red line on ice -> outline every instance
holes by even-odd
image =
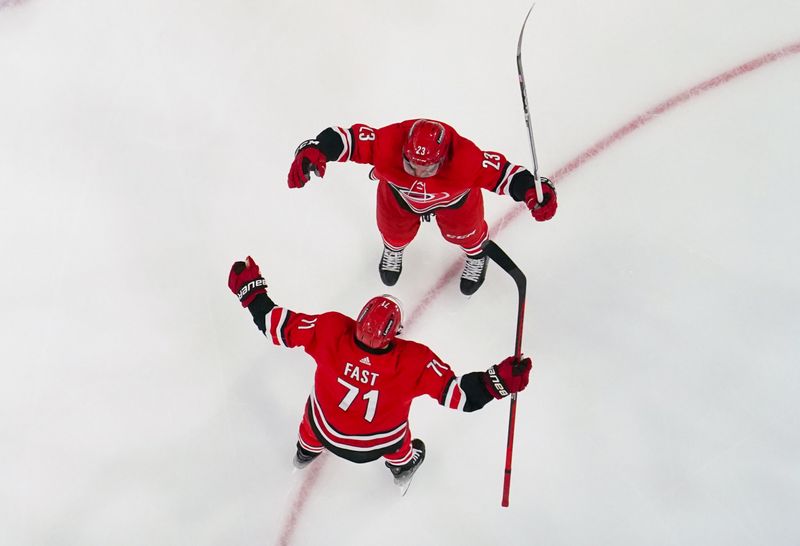
[[[303,471],[302,483],[298,494],[293,503],[287,519],[284,523],[282,531],[277,544],[280,546],[288,546],[293,535],[299,518],[303,510],[312,490],[329,455],[327,453],[323,453],[316,462]]]
[[[22,3],[25,0],[0,0],[0,9],[6,8],[7,7],[11,7]]]
[[[660,103],[634,118],[612,133],[601,139],[554,172],[549,178],[554,182],[564,178],[615,143],[651,121],[657,116],[685,102],[732,80],[780,59],[800,52],[800,41],[758,57],[700,83]],[[311,465],[304,476],[302,486],[285,522],[278,542],[279,546],[288,546],[308,497],[311,493],[319,475],[321,463],[325,462],[321,459],[317,465]],[[461,268],[461,259],[452,264],[412,310],[406,323],[408,327],[425,311],[459,272]],[[499,220],[493,231],[493,236],[502,231],[510,222],[528,211],[520,206],[516,206]]]

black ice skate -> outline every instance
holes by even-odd
[[[411,461],[402,466],[393,465],[387,462],[385,464],[390,470],[394,478],[394,484],[401,488],[401,494],[405,495],[409,487],[414,474],[423,463],[425,456],[425,446],[423,441],[419,439],[413,439],[411,443],[413,455]]]
[[[302,447],[299,443],[296,444],[297,450],[293,459],[293,464],[296,469],[300,470],[304,468],[322,453],[315,453],[307,450]]]
[[[488,258],[485,253],[474,256],[466,256],[465,265],[461,275],[460,288],[461,292],[465,295],[472,295],[479,289],[485,280]]]
[[[395,251],[384,245],[383,253],[379,265],[379,271],[382,282],[388,286],[392,286],[396,284],[402,270],[402,266],[403,250]]]

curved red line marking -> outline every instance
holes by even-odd
[[[800,41],[793,44],[765,54],[711,78],[658,104],[625,124],[620,128],[603,138],[555,171],[550,178],[554,183],[570,174],[615,143],[651,121],[657,116],[687,101],[738,77],[751,72],[765,65],[791,55],[800,53]],[[314,472],[304,477],[304,481],[284,526],[278,542],[279,546],[288,546],[306,501],[312,490],[320,470],[319,465]],[[406,323],[409,327],[418,316],[425,312],[432,302],[460,271],[463,262],[459,260],[452,263],[445,272],[412,310]],[[527,212],[526,208],[516,206],[501,218],[493,231],[496,234],[504,230],[514,219]]]

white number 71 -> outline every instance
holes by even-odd
[[[338,382],[347,388],[348,391],[338,406],[344,411],[347,411],[350,406],[360,392],[357,387],[337,377]],[[371,422],[374,418],[379,394],[377,390],[371,390],[362,396],[363,399],[367,400],[367,407],[364,418],[366,421]]]

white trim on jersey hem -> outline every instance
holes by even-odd
[[[397,247],[390,244],[386,242],[386,240],[382,238],[384,246],[385,246],[391,250],[397,252],[401,252],[404,250],[407,245],[405,245],[401,247]]]
[[[471,257],[482,253],[483,251],[482,247],[483,243],[488,239],[488,232],[481,240],[479,244],[473,247],[468,248],[462,247],[465,253]]]
[[[310,452],[316,453],[320,453],[324,450],[324,446],[311,446],[305,442],[304,442],[302,438],[298,436],[298,441],[303,449],[304,449]]]
[[[384,455],[384,459],[390,464],[394,466],[402,466],[410,462],[413,458],[414,452],[413,447],[409,444],[408,450],[406,455],[400,459],[394,460],[395,459],[390,459],[385,456]]]
[[[386,433],[353,436],[349,435],[344,435],[334,432],[332,428],[327,422],[322,411],[317,402],[314,391],[313,390],[310,399],[311,400],[312,418],[317,426],[319,432],[327,442],[334,446],[351,451],[358,451],[367,452],[387,447],[402,441],[408,426],[407,421],[395,429]],[[382,443],[362,447],[353,445],[349,443],[342,443],[351,441],[360,442],[382,439],[385,438],[391,438],[387,441]],[[334,433],[339,441],[329,436]]]

